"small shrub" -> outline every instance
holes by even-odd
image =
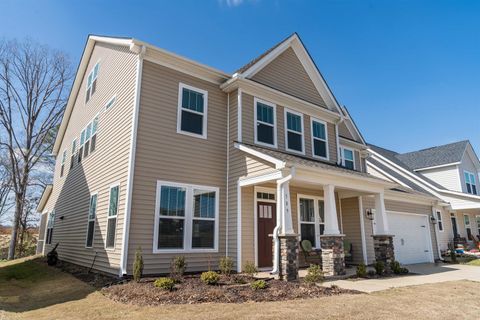
[[[139,282],[143,274],[144,264],[142,255],[142,251],[140,247],[139,247],[136,252],[135,255],[135,259],[133,265],[133,277],[134,281]]]
[[[367,276],[367,268],[365,264],[364,263],[360,263],[357,267],[356,269],[356,273],[357,277],[364,278]]]
[[[182,278],[186,270],[187,266],[187,264],[184,256],[177,256],[172,259],[171,264],[171,277],[179,281],[181,277]]]
[[[233,260],[229,257],[225,256],[220,259],[220,261],[219,265],[221,273],[228,276],[232,273],[233,267]]]
[[[172,291],[174,288],[175,284],[175,280],[171,278],[166,277],[162,277],[155,280],[154,285],[155,287],[160,288],[164,290]]]
[[[258,269],[257,268],[253,262],[247,261],[245,264],[243,269],[245,274],[246,274],[251,278],[252,278],[258,273]]]
[[[385,271],[385,266],[383,262],[381,261],[376,261],[375,265],[374,263],[374,268],[377,275],[383,275]]]
[[[324,276],[320,266],[315,264],[311,264],[307,270],[307,274],[304,279],[304,281],[311,284],[323,281]]]
[[[246,279],[242,276],[234,276],[233,278],[233,282],[237,284],[243,284],[247,283]]]
[[[220,278],[218,273],[213,271],[206,271],[208,272],[203,272],[201,275],[201,281],[209,285],[216,285],[218,282]]]
[[[400,269],[400,274],[408,274],[409,272],[409,270],[407,268],[403,267],[401,268]]]
[[[399,262],[397,261],[392,261],[390,266],[391,270],[394,274],[401,274],[401,270],[402,268]]]
[[[450,258],[452,263],[457,263],[457,261],[458,263],[456,254],[455,250],[450,250]]]
[[[374,270],[368,270],[368,272],[367,273],[369,277],[374,277],[376,273]]]
[[[251,285],[250,285],[252,289],[257,290],[262,290],[267,288],[268,286],[267,282],[263,280],[257,280],[253,282],[252,281]]]

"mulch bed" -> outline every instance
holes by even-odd
[[[185,276],[180,284],[176,284],[175,289],[170,292],[156,287],[152,284],[155,279],[143,279],[139,283],[132,281],[123,284],[113,285],[102,290],[106,296],[118,302],[129,303],[143,306],[147,305],[149,306],[169,304],[192,304],[212,302],[219,303],[241,303],[250,301],[255,302],[278,301],[297,299],[311,298],[344,294],[352,294],[360,292],[350,290],[346,290],[335,287],[329,288],[297,282],[287,282],[271,279],[267,280],[269,286],[265,289],[255,290],[250,287],[251,280],[245,277],[240,280],[238,275],[230,277],[222,276],[221,281],[216,285],[207,285],[202,282],[198,276]],[[248,282],[243,284],[237,282]]]

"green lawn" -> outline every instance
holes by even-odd
[[[465,264],[468,264],[466,265],[476,266],[480,266],[480,259],[476,259],[471,261]]]

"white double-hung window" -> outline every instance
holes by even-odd
[[[219,189],[215,187],[201,186],[182,184],[171,182],[158,181],[157,186],[154,234],[153,253],[169,252],[188,252],[205,251],[216,252],[218,248],[219,193]]]
[[[254,100],[255,109],[254,116],[254,131],[255,143],[271,147],[277,147],[276,130],[276,105],[256,98]]]
[[[312,156],[320,158],[326,160],[329,158],[328,151],[327,127],[326,122],[312,118],[311,120],[312,152]]]
[[[87,233],[86,240],[86,247],[90,249],[93,245],[93,243],[95,228],[96,211],[97,207],[97,194],[95,193],[90,196],[89,210],[88,213]]]
[[[208,92],[182,83],[180,83],[179,86],[178,109],[177,120],[177,133],[180,133],[205,139],[207,138],[207,126],[208,104]]]
[[[477,189],[475,176],[473,173],[466,171],[464,171],[465,182],[467,190],[467,193],[477,195]]]
[[[303,114],[286,109],[285,110],[285,138],[286,150],[304,154],[304,141],[303,137],[304,133],[303,126]]]
[[[97,85],[97,80],[99,69],[99,63],[97,62],[90,72],[87,79],[86,98],[86,102],[88,102],[93,94],[95,93]]]
[[[52,243],[53,231],[55,219],[55,210],[52,210],[49,214],[48,216],[47,225],[46,244],[50,244]]]
[[[342,147],[341,150],[341,156],[342,166],[348,169],[355,170],[355,160],[354,151],[355,150],[344,147]]]

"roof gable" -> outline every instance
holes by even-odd
[[[263,68],[250,78],[255,81],[304,100],[317,105],[327,108],[326,104],[302,64],[295,52],[291,47],[289,47]]]
[[[417,170],[452,164],[461,162],[464,154],[469,143],[467,140],[453,143],[421,150],[397,155],[397,158],[413,170]]]
[[[265,68],[274,74],[274,66],[285,62],[286,58],[292,58],[291,53],[294,52],[295,59],[289,59],[297,66],[295,70],[299,71],[299,64],[302,68],[298,74],[306,74],[310,82],[316,90],[315,95],[318,95],[324,102],[323,106],[318,98],[313,102],[297,95],[293,94],[295,96],[303,99],[307,101],[324,107],[339,114],[342,114],[340,106],[334,96],[314,62],[297,34],[295,33],[287,38],[241,68],[233,76],[239,76],[250,79],[255,80],[255,75],[259,74],[258,78],[263,79],[265,75],[265,71],[263,78],[261,71]],[[278,75],[279,79],[292,77],[289,73],[287,76],[283,75]],[[307,82],[303,79],[300,83],[305,86]],[[287,83],[291,86],[294,80]],[[288,69],[293,68],[287,63]],[[273,63],[273,67],[266,67]],[[281,89],[277,90],[286,92]],[[287,54],[283,54],[286,50]]]

